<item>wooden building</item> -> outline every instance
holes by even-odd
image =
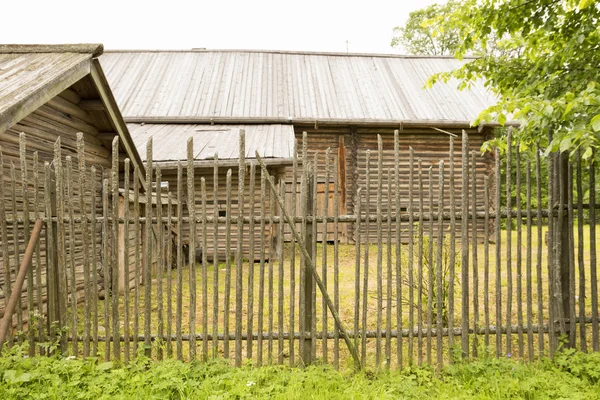
[[[274,198],[266,191],[264,197],[261,192],[261,171],[255,160],[256,150],[263,156],[270,174],[278,181],[283,178],[286,169],[292,162],[294,139],[294,131],[290,125],[273,124],[267,125],[220,125],[216,126],[197,124],[128,124],[134,142],[147,166],[146,151],[148,140],[152,138],[154,173],[160,170],[163,189],[163,204],[166,204],[165,192],[171,193],[172,202],[181,201],[183,216],[188,218],[190,202],[194,201],[197,217],[205,208],[207,215],[219,218],[237,217],[242,209],[243,217],[249,217],[251,210],[258,217],[263,212],[269,216]],[[206,244],[202,240],[202,228],[200,224],[196,225],[197,238],[194,248],[206,250],[207,259],[213,260],[215,247],[215,228],[217,232],[216,250],[218,259],[222,261],[228,256],[233,258],[238,242],[237,226],[235,222],[231,224],[229,254],[226,245],[225,225],[208,223],[206,227]],[[243,248],[243,258],[259,260],[261,252],[261,229],[254,229],[254,245],[252,249],[248,234],[244,235]],[[240,130],[245,131],[245,147],[244,156],[246,160],[244,200],[240,202],[238,187],[240,144]],[[194,198],[190,199],[188,191],[187,141],[190,137],[193,141],[194,169]],[[265,258],[270,258],[270,252],[278,250],[280,244],[275,242],[276,236],[272,234],[274,227],[267,225],[265,229]],[[189,244],[190,223],[183,223],[182,230],[184,244]],[[178,184],[178,167],[182,167],[182,183]],[[204,179],[206,203],[203,202],[202,181]],[[229,190],[227,186],[227,174],[231,172]],[[255,170],[253,185],[251,179],[251,167]],[[214,168],[216,154],[218,158],[218,169]]]
[[[460,170],[462,165],[460,137],[463,129],[470,133],[469,150],[476,152],[476,189],[482,191],[484,175],[489,174],[493,163],[490,155],[481,155],[479,150],[483,142],[492,136],[492,126],[471,127],[471,121],[483,110],[496,102],[493,96],[480,84],[462,92],[456,89],[456,83],[439,84],[430,89],[424,89],[426,81],[433,73],[451,70],[461,66],[462,61],[446,57],[280,51],[212,50],[195,49],[190,51],[122,51],[108,52],[100,59],[128,124],[170,124],[175,125],[208,124],[212,126],[260,124],[290,126],[301,145],[303,131],[308,133],[308,154],[319,153],[319,181],[323,180],[326,148],[330,148],[332,156],[337,154],[340,188],[340,214],[353,214],[357,200],[361,202],[363,214],[367,207],[366,193],[370,194],[369,213],[376,214],[377,180],[377,134],[383,138],[383,212],[387,213],[389,199],[387,173],[395,164],[393,157],[393,131],[400,130],[400,188],[391,185],[391,193],[401,192],[401,209],[408,207],[409,147],[414,149],[414,169],[421,159],[423,177],[424,211],[428,212],[429,168],[437,172],[438,161],[445,160],[448,173],[450,135],[457,135],[455,146],[455,193],[459,207],[462,185]],[[370,188],[366,190],[367,174],[366,151],[371,149]],[[344,226],[342,235],[353,241],[354,229]],[[434,178],[433,193],[433,208],[437,210],[437,182]],[[419,185],[415,179],[413,190],[415,202],[419,193]],[[483,208],[483,197],[478,195],[477,209]],[[289,182],[290,173],[287,168],[284,179]],[[358,188],[362,188],[363,197],[357,198]],[[377,233],[373,230],[367,234],[373,239]],[[391,201],[392,212],[396,212],[395,202]]]
[[[85,185],[84,212],[91,215],[92,181],[96,182],[97,216],[102,213],[102,177],[110,178],[111,168],[111,144],[115,136],[119,138],[121,161],[128,157],[133,165],[138,165],[143,177],[143,166],[110,89],[98,60],[103,50],[102,45],[75,45],[53,46],[21,45],[0,45],[0,143],[2,155],[0,170],[2,174],[0,194],[2,202],[0,209],[3,236],[0,240],[0,311],[2,314],[6,295],[15,278],[20,259],[24,253],[29,230],[33,225],[26,221],[37,215],[44,218],[46,201],[45,182],[45,162],[52,163],[55,156],[55,143],[59,137],[62,164],[67,169],[67,161],[71,159],[72,167],[71,179],[67,182],[65,174],[65,186],[70,186],[71,196],[64,196],[61,206],[68,212],[72,207],[75,217],[82,215],[79,199],[80,188],[77,145],[77,135],[81,132],[85,146],[86,175],[83,180]],[[80,231],[66,229],[67,243],[74,243],[74,247],[66,246],[61,268],[75,267],[76,287],[83,292],[83,240]],[[36,302],[46,300],[46,269],[47,263],[46,236],[43,231],[39,253],[34,257],[33,270],[40,276],[42,300],[35,297]],[[95,267],[99,281],[91,283],[100,291],[102,278],[108,272],[103,270],[102,245],[107,238],[102,235],[99,223],[95,243],[89,243],[89,250],[96,248]],[[26,284],[23,293],[23,307],[27,306],[27,291],[33,287]],[[120,259],[121,277],[125,277],[125,267]],[[96,175],[92,176],[89,169],[92,165],[96,167]],[[25,222],[15,223],[16,218]],[[28,218],[24,218],[25,212],[29,212]]]

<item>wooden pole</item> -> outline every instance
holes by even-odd
[[[11,324],[12,318],[17,302],[21,295],[21,290],[33,257],[34,252],[42,227],[42,221],[38,219],[35,224],[23,258],[20,267],[14,286],[3,317],[0,323],[0,353],[8,331]]]

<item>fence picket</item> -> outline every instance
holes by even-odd
[[[74,219],[72,182],[73,168],[73,164],[71,156],[66,156],[66,174],[67,210],[69,218],[69,232],[68,236],[69,260],[70,273],[68,286],[70,291],[71,321],[71,336],[72,354],[77,356],[78,352],[77,329],[77,303],[78,303],[76,274],[75,265],[75,230]]]
[[[580,347],[583,352],[587,351],[586,329],[585,318],[585,302],[586,292],[584,254],[584,225],[583,202],[583,181],[581,151],[579,150],[577,155],[576,176],[577,181],[576,185],[577,197],[577,216],[578,248],[577,255],[578,259],[579,285],[579,321]]]
[[[444,199],[444,162],[442,159],[437,166],[439,166],[438,175],[438,223],[437,246],[436,269],[436,303],[437,307],[436,314],[436,360],[439,372],[443,364],[442,346],[443,312],[443,273],[443,246],[444,242],[443,229],[443,215],[442,215]]]
[[[531,187],[531,162],[528,158],[526,168],[526,212],[527,216],[526,221],[526,287],[527,309],[527,323],[528,357],[528,361],[533,361],[534,355],[533,321],[533,294],[532,271],[532,215],[531,198],[532,194]]]
[[[418,294],[417,305],[417,327],[418,331],[417,346],[417,360],[419,367],[423,361],[423,303],[424,255],[424,215],[423,182],[422,160],[418,159],[418,181],[419,211],[418,234],[418,261],[417,266],[418,270],[417,275]]]
[[[253,340],[252,336],[253,330],[254,308],[254,274],[255,252],[255,224],[254,220],[255,214],[255,202],[256,198],[255,194],[256,190],[255,184],[256,180],[255,176],[256,172],[255,164],[251,162],[250,169],[249,186],[250,192],[249,207],[250,205],[249,214],[249,257],[247,293],[247,339],[246,344],[247,348],[246,357],[250,360],[253,356]],[[214,237],[215,249],[218,238],[216,224],[215,226],[215,235]],[[215,186],[214,193],[215,205],[217,200],[217,186]],[[215,182],[217,178],[216,170],[217,166],[217,157],[215,157]],[[215,296],[217,296],[218,291],[215,291]],[[215,250],[215,258],[217,253]],[[217,276],[215,272],[215,280]]]

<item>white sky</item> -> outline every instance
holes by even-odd
[[[287,0],[198,0],[194,1],[174,0],[102,0],[95,2],[83,0],[4,0],[0,6],[2,14],[12,18],[2,18],[0,25],[0,43],[39,43],[47,44],[70,43],[103,43],[106,49],[189,49],[193,47],[205,47],[211,49],[263,49],[324,51],[345,52],[347,39],[350,52],[400,53],[403,50],[390,48],[393,27],[404,23],[410,12],[436,2],[435,0]]]

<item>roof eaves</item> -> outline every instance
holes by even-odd
[[[102,44],[66,44],[52,45],[30,44],[0,44],[0,54],[15,54],[38,53],[74,53],[89,54],[95,58],[103,54],[104,48]]]

